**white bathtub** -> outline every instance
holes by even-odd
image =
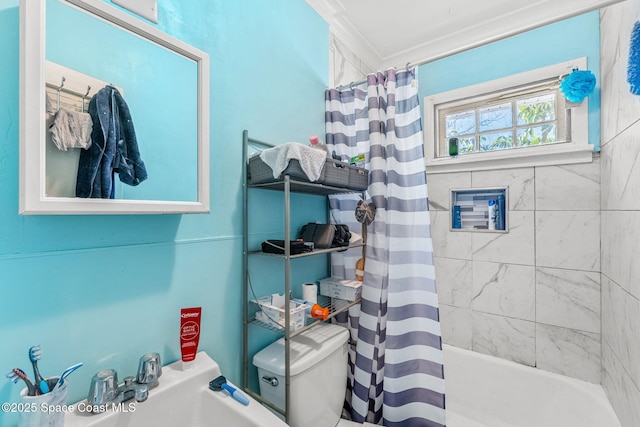
[[[443,352],[445,371],[445,379],[447,418],[447,427],[620,427],[620,423],[600,386],[494,357],[450,346],[444,345]]]

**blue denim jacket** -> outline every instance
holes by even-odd
[[[114,172],[118,173],[120,181],[129,185],[136,186],[147,178],[147,173],[138,148],[135,132],[129,109],[123,97],[115,87],[108,85],[96,93],[90,101],[88,110],[93,122],[92,143],[88,150],[81,150],[77,179],[76,196],[86,198],[114,198]]]

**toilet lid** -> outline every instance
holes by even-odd
[[[349,335],[348,330],[341,326],[322,323],[292,338],[290,348],[290,375],[294,376],[308,369],[327,357],[346,343]],[[253,358],[253,365],[277,375],[285,376],[284,351],[284,338],[281,338],[256,354]]]

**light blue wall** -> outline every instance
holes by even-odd
[[[588,68],[596,76],[597,84],[593,93],[588,97],[589,107],[589,143],[594,145],[596,152],[600,149],[600,59],[599,12],[595,11],[547,26],[431,63],[420,66],[418,72],[420,84],[419,94],[421,102],[425,96],[479,83],[581,57],[587,57]],[[423,128],[427,129],[432,125],[425,123]]]
[[[211,55],[211,215],[18,216],[18,153],[19,19],[18,0],[0,0],[0,201],[0,339],[4,342],[0,356],[1,374],[19,366],[28,371],[27,349],[35,343],[43,346],[42,372],[52,376],[79,360],[86,365],[70,378],[69,402],[85,398],[91,374],[111,366],[123,376],[133,374],[140,354],[158,350],[167,364],[180,358],[178,336],[180,307],[203,306],[203,320],[200,347],[218,361],[229,380],[240,382],[242,245],[241,140],[243,128],[259,139],[272,142],[305,141],[310,134],[324,133],[324,90],[327,85],[328,55],[328,26],[304,1],[159,0],[159,28]],[[252,218],[258,242],[263,235],[282,233],[279,196],[257,195]],[[296,225],[323,218],[324,203],[308,197],[296,197]],[[0,402],[17,401],[19,386],[0,381]],[[265,265],[254,277],[278,276],[282,266]],[[303,265],[295,279],[303,282],[318,271]],[[17,419],[0,412],[0,426],[12,425]],[[301,213],[303,207],[316,208],[311,216]]]

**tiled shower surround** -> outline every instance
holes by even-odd
[[[630,35],[640,9],[640,0],[629,0],[607,8],[601,12],[601,122],[602,198],[601,202],[602,222],[602,384],[623,426],[628,427],[640,426],[640,319],[640,100],[640,96],[630,94],[626,78]]]
[[[630,94],[626,78],[630,36],[640,5],[640,0],[632,0],[606,8],[601,13],[601,157],[590,164],[525,168],[500,171],[428,175],[442,325],[445,342],[601,384],[624,427],[640,426],[640,319],[640,117],[640,96]],[[503,186],[510,185],[510,234],[449,232],[448,188]]]
[[[488,171],[439,174],[428,174],[429,199],[443,338],[445,343],[511,360],[595,383],[600,383],[600,163],[596,157],[592,163],[575,165],[534,167]],[[450,189],[501,187],[509,186],[508,233],[464,231],[450,231]]]
[[[626,80],[630,34],[640,9],[640,0],[629,0],[601,10],[601,80],[598,85],[601,97],[601,154],[589,164],[512,169],[493,171],[427,175],[443,336],[449,344],[498,356],[602,385],[623,427],[640,427],[640,267],[640,96],[630,94]],[[509,234],[449,232],[449,188],[497,187],[509,185]],[[339,43],[333,51],[335,85],[359,80],[366,72]]]

